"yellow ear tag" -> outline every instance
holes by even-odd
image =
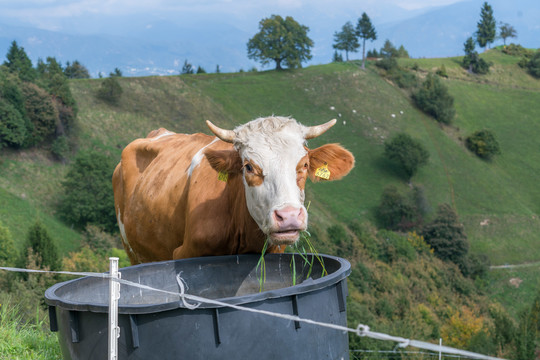
[[[330,178],[330,174],[331,174],[328,168],[328,164],[327,163],[323,163],[325,164],[316,169],[315,176],[328,180]]]
[[[218,180],[225,182],[229,181],[228,180],[228,173],[221,171],[218,174]]]

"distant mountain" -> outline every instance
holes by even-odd
[[[215,72],[218,65],[223,73],[262,67],[247,58],[246,43],[258,30],[258,22],[273,13],[270,8],[266,14],[262,8],[257,12],[247,9],[245,15],[225,16],[215,13],[196,15],[187,12],[166,14],[160,13],[118,16],[101,16],[65,19],[57,31],[49,31],[14,23],[13,19],[0,18],[0,55],[7,53],[11,41],[15,40],[24,48],[35,63],[38,58],[53,56],[63,63],[77,59],[86,66],[94,78],[100,73],[106,75],[117,67],[127,76],[179,74],[186,59],[195,67],[202,66],[207,72]],[[382,5],[370,15],[378,35],[377,41],[367,43],[367,49],[380,49],[385,40],[389,39],[395,46],[403,45],[412,57],[442,57],[462,55],[464,41],[475,32],[483,0],[469,0],[442,7],[412,11],[406,11],[396,6]],[[313,57],[309,64],[330,63],[334,51],[332,47],[333,35],[347,20],[355,23],[364,10],[358,6],[353,9],[335,8],[324,11],[316,6],[302,6],[282,15],[291,15],[299,22],[310,28],[309,36],[314,40]],[[490,0],[496,20],[509,23],[517,29],[518,38],[509,40],[533,48],[540,47],[540,2],[536,0]],[[352,59],[360,58],[360,53],[350,55]]]
[[[395,46],[404,45],[411,57],[445,57],[463,55],[463,45],[467,38],[474,35],[477,29],[477,23],[480,19],[480,10],[484,0],[472,0],[458,3],[443,7],[397,23],[381,25],[378,29],[379,37],[378,41],[373,44],[373,48],[379,49],[385,39],[389,39]],[[491,0],[487,2],[492,6],[497,23],[502,22],[511,24],[517,31],[517,39],[507,39],[507,43],[514,42],[530,48],[540,48],[540,2],[536,0],[519,0],[515,1],[499,0]],[[502,44],[502,40],[496,40],[495,44]]]
[[[123,35],[111,35],[103,34],[91,35],[71,34],[17,26],[0,25],[0,51],[6,54],[11,42],[15,40],[22,46],[35,64],[38,58],[44,59],[48,56],[53,56],[64,64],[68,61],[78,60],[88,68],[92,76],[96,78],[100,72],[105,76],[117,67],[121,69],[126,76],[159,75],[179,74],[186,59],[196,67],[200,65],[210,72],[214,72],[218,64],[224,72],[238,71],[242,66],[246,71],[249,64],[244,47],[247,40],[240,44],[239,39],[248,38],[248,35],[232,27],[217,29],[215,35],[194,28],[185,29],[173,24],[160,23],[155,26],[151,26],[145,31]],[[178,34],[177,39],[170,34]]]

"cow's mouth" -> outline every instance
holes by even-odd
[[[293,244],[298,240],[300,231],[299,229],[291,229],[293,230],[278,231],[270,234],[270,238],[273,244],[276,245],[289,245]]]

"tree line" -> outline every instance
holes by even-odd
[[[291,69],[301,67],[302,63],[312,59],[311,49],[314,45],[313,40],[308,37],[309,27],[300,24],[291,17],[282,17],[278,15],[273,15],[268,18],[262,19],[259,24],[259,31],[247,43],[248,58],[259,61],[263,66],[274,62],[276,71],[286,67]],[[349,54],[357,51],[362,46],[362,69],[365,69],[366,58],[376,58],[401,57],[410,57],[402,44],[398,49],[387,38],[380,52],[366,49],[366,41],[373,41],[377,39],[377,32],[368,15],[364,12],[357,21],[356,25],[349,21],[342,26],[341,30],[334,33],[334,40],[333,47],[335,51],[333,61],[343,61],[343,57],[338,51],[345,52],[345,60],[349,61]],[[464,42],[464,51],[465,55],[462,62],[464,68],[475,74],[487,74],[490,64],[481,58],[475,49],[477,45],[486,49],[497,39],[502,39],[506,49],[506,39],[517,37],[517,32],[512,25],[502,22],[498,24],[499,31],[497,36],[497,24],[493,14],[493,8],[485,1],[481,7],[480,17],[473,35]],[[540,77],[540,55],[536,55],[534,59],[532,54],[527,54],[527,62],[521,66],[527,68],[530,74],[536,77]]]

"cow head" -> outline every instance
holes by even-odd
[[[213,133],[222,140],[234,144],[234,151],[207,150],[205,154],[212,167],[220,172],[241,174],[244,185],[247,207],[251,216],[270,240],[271,245],[289,245],[298,240],[300,231],[307,229],[308,216],[304,203],[305,194],[304,190],[307,176],[313,181],[341,179],[354,167],[354,156],[338,144],[328,144],[312,150],[307,148],[305,142],[322,134],[335,124],[336,119],[321,125],[310,127],[303,126],[291,118],[281,117],[268,117],[254,120],[231,130],[224,130],[207,121],[207,124]]]

